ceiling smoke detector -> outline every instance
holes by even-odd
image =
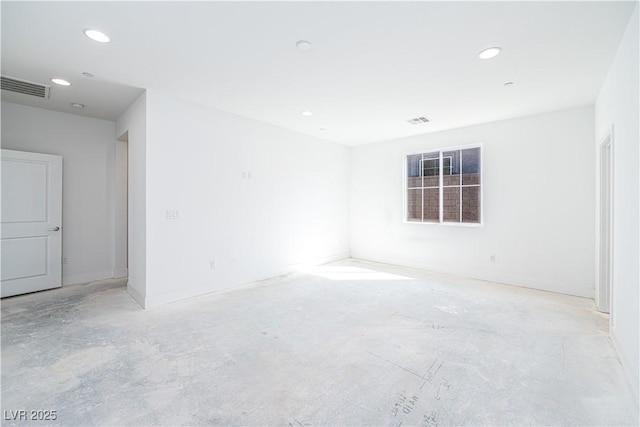
[[[310,50],[312,46],[311,42],[310,42],[306,40],[300,40],[296,42],[296,47],[300,50],[307,51],[305,50]]]
[[[50,86],[6,76],[1,76],[0,81],[0,88],[7,91],[29,95],[45,99],[49,99]]]
[[[430,120],[424,117],[417,117],[406,121],[412,125],[417,125],[426,123],[430,122],[428,121]]]

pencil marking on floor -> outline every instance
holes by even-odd
[[[440,400],[442,396],[441,395],[441,391],[448,391],[451,387],[451,383],[450,385],[446,379],[444,382],[441,382],[435,395],[436,400]]]
[[[420,425],[420,427],[437,427],[438,425],[437,418],[437,414],[434,410],[429,414],[425,414]]]
[[[373,356],[378,358],[386,362],[403,370],[419,378],[424,379],[424,378],[417,373],[410,370],[387,359],[375,354],[371,352],[366,352]]]
[[[404,390],[397,398],[391,411],[395,419],[399,415],[405,414],[407,415],[411,413],[415,406],[418,400],[418,396],[414,395],[410,397],[406,396]]]
[[[438,372],[444,363],[444,361],[440,361],[440,362],[435,369],[434,371],[434,367],[437,363],[439,359],[436,358],[427,371],[421,378],[425,380],[424,381],[420,388],[420,391],[427,384],[425,383],[430,383],[435,377]]]
[[[291,422],[288,423],[288,427],[309,427],[313,425],[310,423],[303,423],[296,419],[294,419],[295,424],[294,424]]]

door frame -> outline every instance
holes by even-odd
[[[129,171],[129,148],[128,131],[125,131],[122,135],[115,140],[114,153],[115,157],[114,168],[114,264],[114,278],[128,277],[129,261]]]
[[[614,152],[613,127],[602,140],[598,147],[599,178],[598,187],[599,191],[598,216],[598,269],[597,304],[599,312],[610,313],[610,325],[613,326],[615,321],[615,313],[613,301],[614,288],[613,283],[614,274],[613,265],[613,233],[614,211]]]

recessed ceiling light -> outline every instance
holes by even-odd
[[[508,82],[504,83],[504,86],[509,87],[509,86],[513,86],[514,84],[514,82]]]
[[[75,108],[77,108],[81,109],[85,107],[85,105],[80,103],[71,103],[70,105]]]
[[[302,115],[307,117],[312,116],[313,113],[310,111],[304,111],[301,113]]]
[[[93,78],[94,76],[94,74],[89,72],[83,72],[82,75],[89,78]]]
[[[70,86],[71,84],[71,83],[63,79],[57,78],[52,78],[51,81],[56,84],[63,86]]]
[[[498,47],[491,47],[480,51],[477,56],[481,59],[489,59],[494,57],[501,53],[502,48]]]
[[[97,42],[103,43],[107,43],[111,40],[110,39],[107,35],[99,31],[90,29],[86,29],[88,30],[84,30],[84,34],[91,39]]]
[[[300,41],[296,42],[296,47],[301,50],[308,50],[312,48],[311,42],[304,40],[298,40]]]

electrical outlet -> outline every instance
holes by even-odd
[[[496,258],[495,254],[491,254],[493,255],[490,255],[490,261],[492,262],[496,262]]]
[[[216,262],[215,258],[210,260],[210,268],[211,270],[215,270],[216,268]]]
[[[62,263],[64,264],[68,264],[68,259],[67,257],[63,257],[62,259]]]

